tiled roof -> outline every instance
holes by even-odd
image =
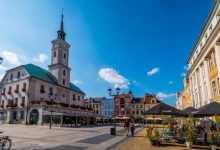
[[[142,103],[144,100],[144,98],[137,97],[139,98],[132,98],[131,103]]]
[[[25,64],[27,65],[22,65],[30,75],[31,77],[47,82],[53,84],[58,85],[56,79],[55,79],[51,76],[50,75],[48,71],[38,66],[31,64]],[[75,92],[82,93],[80,94],[85,94],[81,89],[72,83],[70,83],[69,89]]]
[[[161,103],[161,101],[154,95],[145,95],[144,99],[144,103],[147,104],[151,104],[151,101],[153,98],[157,100],[156,101],[157,103]]]

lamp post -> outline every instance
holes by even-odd
[[[116,89],[116,94],[112,94],[112,90],[110,87],[108,90],[109,95],[114,97],[114,128],[111,128],[111,133],[112,135],[116,135],[116,125],[115,114],[116,116],[115,111],[115,99],[117,95],[118,97],[120,90],[120,89],[118,86]],[[115,131],[112,131],[113,130]]]
[[[1,56],[0,59],[0,65],[3,61],[3,58]]]
[[[53,92],[52,88],[49,88],[49,94],[48,92],[50,103],[50,130],[52,126],[52,108],[54,100],[56,100],[57,96],[57,94],[54,95],[54,99],[52,98],[53,94]]]

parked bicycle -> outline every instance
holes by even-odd
[[[12,140],[7,136],[3,136],[1,137],[0,138],[0,147],[2,147],[2,150],[10,150],[12,142]],[[0,134],[2,133],[4,132],[0,132]]]

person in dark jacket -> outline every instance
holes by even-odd
[[[134,135],[134,133],[135,127],[133,122],[131,125],[131,131],[133,137]]]

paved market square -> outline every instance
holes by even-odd
[[[98,150],[105,149],[109,147],[126,138],[124,134],[123,126],[121,125],[117,127],[117,132],[118,136],[110,135],[110,127],[112,127],[108,125],[104,126],[99,126],[77,127],[79,128],[71,127],[52,127],[51,131],[48,126],[35,126],[15,125],[11,125],[1,124],[0,131],[4,132],[1,136],[8,135],[12,140],[12,150],[50,150],[54,149],[77,150],[94,149]],[[136,129],[141,129],[141,127]]]

